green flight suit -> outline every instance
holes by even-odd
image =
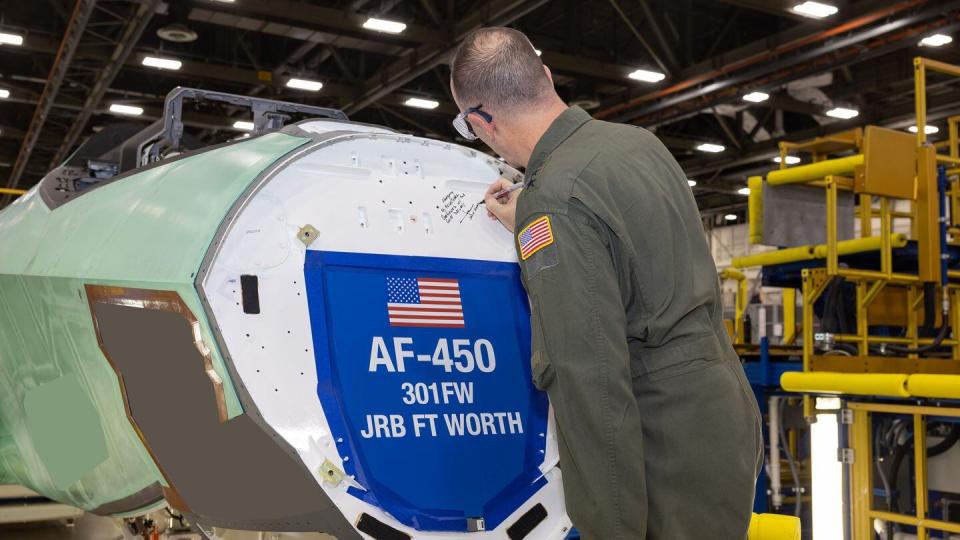
[[[753,503],[755,482],[762,465],[761,419],[757,404],[724,327],[718,276],[705,238],[696,203],[680,166],[656,137],[640,127],[596,121],[578,107],[570,107],[551,126],[534,149],[517,206],[517,249],[532,310],[532,368],[535,385],[548,393],[555,412],[566,505],[572,521],[587,540],[745,540]]]

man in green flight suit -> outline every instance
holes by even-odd
[[[555,412],[567,510],[574,524],[588,540],[742,540],[746,537],[763,450],[758,407],[723,324],[719,282],[694,199],[682,169],[656,137],[640,127],[596,121],[580,107],[567,107],[554,90],[552,77],[523,33],[507,28],[483,28],[465,37],[452,64],[451,87],[461,113],[453,123],[466,139],[480,139],[512,165],[525,168],[524,189],[496,196],[512,184],[503,178],[489,187],[485,200],[488,212],[516,234],[516,246],[532,311],[532,369],[535,386],[548,393]]]

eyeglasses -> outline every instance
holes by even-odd
[[[452,123],[457,132],[464,138],[471,141],[479,139],[470,124],[467,120],[467,116],[472,113],[478,114],[484,121],[488,123],[492,122],[493,118],[489,113],[481,110],[483,105],[480,104],[475,107],[471,107],[458,114],[454,119]]]

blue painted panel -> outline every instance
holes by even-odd
[[[802,364],[799,362],[790,362],[770,361],[765,364],[759,361],[748,361],[743,364],[746,376],[751,385],[763,387],[766,386],[779,387],[781,377],[785,372],[802,371]],[[761,396],[756,396],[760,400]]]
[[[494,528],[545,483],[538,468],[544,457],[548,400],[531,385],[529,311],[517,264],[470,260],[309,251],[304,265],[318,376],[318,393],[348,474],[366,489],[350,489],[353,495],[383,509],[403,523],[419,530],[467,531],[467,518],[484,518],[487,530]],[[450,317],[422,326],[397,326],[410,322],[388,316],[388,302],[407,304],[407,309],[431,300],[424,278],[451,281],[440,306],[455,311],[457,289],[462,307],[463,327],[451,327]]]

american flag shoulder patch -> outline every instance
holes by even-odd
[[[533,221],[520,231],[517,237],[518,241],[521,259],[525,260],[540,250],[554,243],[555,239],[553,233],[549,216],[544,215],[538,218]]]

